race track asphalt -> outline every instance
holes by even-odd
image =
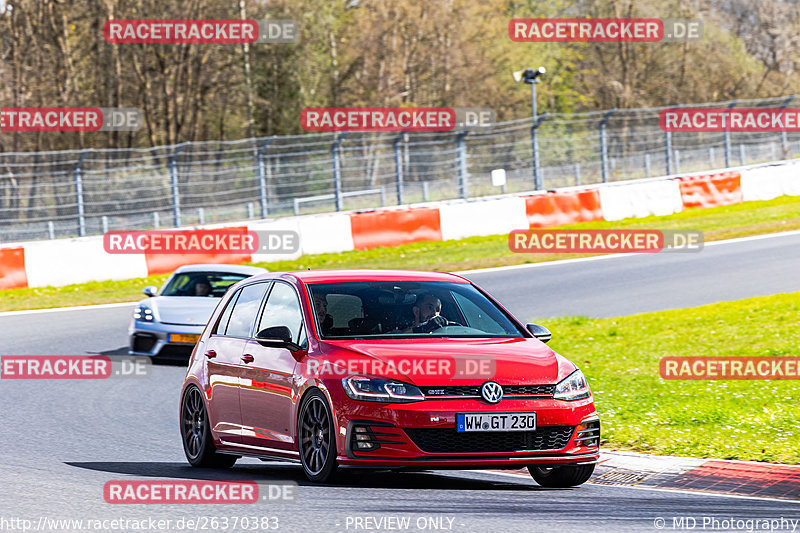
[[[410,518],[412,532],[429,517],[443,519],[444,531],[475,532],[606,531],[610,532],[657,531],[658,518],[666,519],[665,528],[673,531],[673,517],[695,517],[700,531],[703,517],[744,519],[800,518],[800,506],[793,502],[586,484],[578,489],[544,490],[527,478],[488,472],[442,471],[418,473],[354,473],[335,485],[314,486],[305,481],[298,466],[242,459],[230,473],[210,473],[189,468],[183,456],[177,426],[178,392],[185,372],[181,366],[155,365],[147,377],[72,381],[1,380],[0,385],[0,480],[0,530],[10,530],[8,519],[23,518],[38,526],[40,517],[55,519],[172,519],[171,531],[177,531],[175,523],[179,518],[276,516],[282,532],[382,531],[354,527],[356,517],[378,519],[396,516]],[[467,274],[524,320],[567,314],[607,316],[690,306],[781,292],[800,291],[800,233],[709,246],[699,254],[647,254]],[[25,314],[0,314],[0,354],[28,355],[123,354],[127,346],[126,327],[133,305]],[[109,480],[146,479],[233,479],[298,484],[295,503],[239,505],[109,505],[103,500],[103,486]]]

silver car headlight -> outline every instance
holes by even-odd
[[[556,399],[571,401],[587,398],[591,395],[587,380],[580,370],[577,370],[556,385],[554,397]]]
[[[143,305],[139,305],[136,309],[133,314],[133,318],[136,320],[150,322],[154,321],[154,317],[152,309]]]
[[[395,380],[375,378],[358,377],[342,378],[342,383],[346,393],[351,399],[364,401],[391,402],[395,403],[420,401],[426,399],[418,387]]]

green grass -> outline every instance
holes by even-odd
[[[659,375],[659,360],[665,356],[800,356],[800,334],[797,327],[800,314],[800,292],[719,303],[693,308],[642,314],[606,319],[571,317],[538,321],[552,330],[553,338],[549,346],[579,365],[589,380],[601,418],[606,449],[622,449],[648,453],[789,463],[800,463],[800,381],[690,381],[662,380]]]
[[[303,256],[296,260],[257,264],[273,271],[333,268],[397,268],[421,270],[453,271],[531,263],[588,256],[593,254],[516,254],[509,251],[506,234],[449,241],[416,243],[399,247]],[[706,241],[800,229],[800,197],[785,196],[769,201],[751,202],[711,209],[692,209],[673,215],[662,217],[651,217],[613,222],[600,221],[564,226],[573,229],[632,229],[636,228],[700,230],[704,232]],[[133,301],[141,297],[141,289],[147,285],[160,285],[166,277],[162,275],[130,280],[95,282],[68,286],[31,289],[15,289],[0,291],[0,311]]]

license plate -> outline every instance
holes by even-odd
[[[179,334],[171,333],[170,336],[169,342],[182,343],[188,343],[195,344],[199,339],[201,335],[195,334]]]
[[[515,413],[465,413],[457,414],[457,432],[463,432],[486,431],[530,431],[536,429],[536,412],[517,412]]]

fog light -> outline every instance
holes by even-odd
[[[352,450],[370,451],[380,448],[380,444],[376,441],[378,440],[372,429],[367,425],[355,425],[351,427],[350,442],[350,446]]]
[[[600,422],[598,418],[594,418],[582,422],[581,424],[577,426],[575,436],[575,443],[577,446],[592,447],[599,447],[600,441]]]

